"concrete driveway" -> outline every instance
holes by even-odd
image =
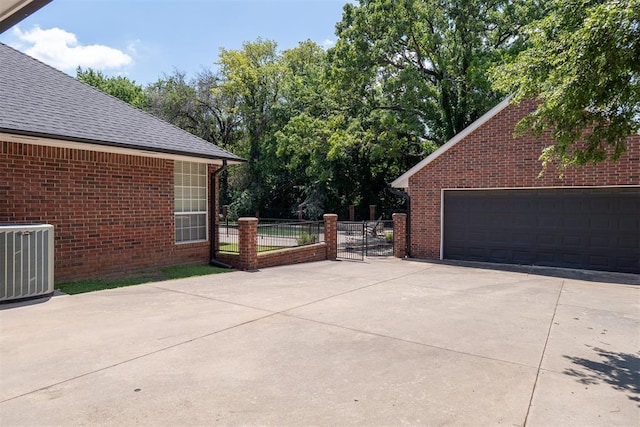
[[[170,281],[73,296],[56,296],[45,302],[0,306],[0,425],[379,425],[636,426],[640,424],[640,287],[504,271],[381,258],[364,262],[323,262]]]

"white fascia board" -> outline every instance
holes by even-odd
[[[40,9],[52,1],[53,0],[0,0],[0,33],[2,33],[20,22],[27,17]]]
[[[502,101],[455,136],[435,151],[421,161],[398,178],[391,183],[391,186],[397,188],[409,188],[409,178],[444,153],[463,139],[488,121],[508,106],[511,100],[512,96],[509,96]]]
[[[220,165],[224,164],[221,159],[214,159],[168,153],[156,152],[147,150],[135,149],[105,145],[76,142],[49,138],[26,136],[0,132],[0,141],[12,142],[46,146],[60,148],[65,148],[117,154],[121,154],[145,157],[157,158]],[[227,160],[228,165],[241,164],[242,162],[231,160]]]

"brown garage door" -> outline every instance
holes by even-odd
[[[443,257],[447,259],[561,267],[633,273],[640,273],[640,188],[606,188],[602,189],[488,190],[444,191],[444,216]]]

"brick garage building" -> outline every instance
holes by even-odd
[[[47,223],[55,226],[55,282],[115,274],[124,274],[137,269],[194,263],[206,263],[211,257],[211,219],[217,220],[217,202],[215,172],[223,163],[234,164],[242,162],[241,158],[78,81],[5,45],[0,44],[0,223]]]
[[[515,124],[535,106],[531,103],[510,104],[508,98],[393,182],[392,186],[406,189],[411,199],[410,226],[410,255],[417,258],[463,260],[530,265],[537,265],[634,273],[640,273],[640,136],[633,136],[627,140],[628,151],[615,163],[608,162],[566,170],[561,179],[557,170],[549,169],[541,176],[540,153],[552,141],[526,137],[513,138]]]

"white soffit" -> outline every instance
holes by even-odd
[[[0,33],[1,33],[15,25],[31,14],[38,10],[53,0],[0,0]]]
[[[220,165],[224,164],[221,159],[214,159],[169,153],[155,152],[147,150],[135,149],[105,145],[67,141],[55,139],[17,135],[5,133],[0,133],[0,141],[13,142],[61,148],[75,149],[108,153],[131,155],[135,156],[157,158]],[[228,160],[229,165],[241,164],[242,162],[232,160]]]

